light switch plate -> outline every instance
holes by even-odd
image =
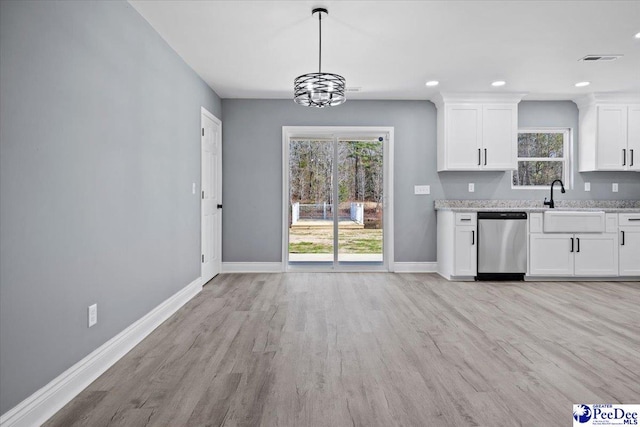
[[[591,182],[585,182],[584,185],[584,190],[585,192],[589,192],[591,188],[590,183]]]
[[[417,195],[426,195],[430,194],[430,186],[428,185],[415,185],[414,188],[414,194]]]
[[[618,183],[613,183],[612,186],[612,192],[618,192]]]
[[[90,327],[94,326],[97,322],[97,304],[94,304],[88,307],[88,327]]]
[[[475,190],[475,184],[473,183],[469,183],[468,186],[468,192],[474,192]]]

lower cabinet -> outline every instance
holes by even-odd
[[[531,233],[530,238],[530,275],[547,276],[618,276],[618,233],[571,234],[553,233]]]
[[[575,262],[574,274],[577,276],[618,276],[618,239],[616,233],[604,233],[602,234],[575,234],[576,241]]]
[[[477,216],[475,212],[455,212],[442,210],[437,212],[437,249],[438,273],[450,280],[472,280],[477,274]]]
[[[453,274],[457,276],[475,276],[477,271],[477,261],[476,230],[476,226],[455,226],[454,249],[454,265]]]
[[[620,227],[619,246],[619,272],[620,276],[640,276],[640,226],[633,227]]]
[[[571,249],[571,242],[572,234],[535,234],[531,233],[529,238],[530,244],[530,260],[529,275],[556,276],[568,276],[573,275],[574,269],[574,254]]]

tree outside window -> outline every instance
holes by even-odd
[[[512,188],[526,188],[547,187],[554,179],[559,179],[568,184],[569,162],[569,147],[570,141],[568,129],[534,129],[530,130],[520,130],[518,134],[518,149],[517,170],[512,172]]]

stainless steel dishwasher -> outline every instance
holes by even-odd
[[[478,270],[476,280],[524,280],[527,263],[527,247],[526,243],[527,229],[527,212],[478,212],[477,216],[478,222]]]

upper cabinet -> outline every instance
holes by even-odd
[[[580,130],[579,135],[579,172],[590,171],[640,171],[640,116],[640,95],[634,96],[628,96],[605,94],[593,94],[576,101],[579,111]]]
[[[434,102],[438,110],[437,134],[438,158],[438,171],[465,171],[484,170],[503,171],[516,169],[518,118],[517,105],[525,94],[502,94],[498,95],[468,94],[441,94]]]

